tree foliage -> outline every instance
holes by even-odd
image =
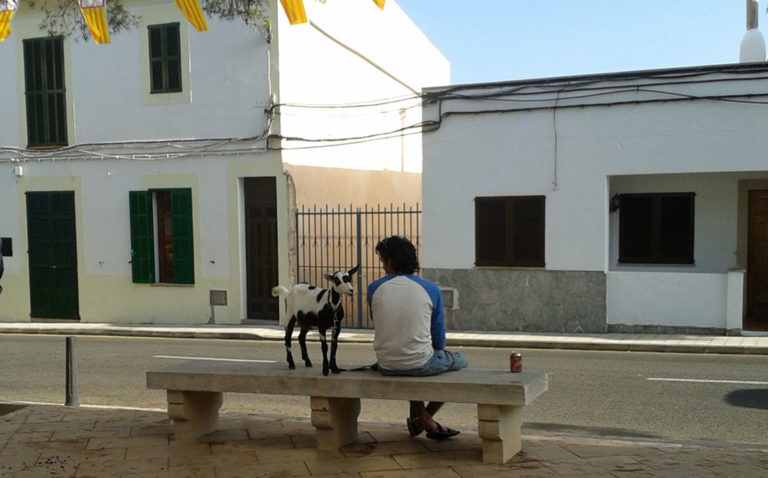
[[[83,17],[77,0],[29,0],[28,5],[33,9],[39,9],[43,14],[43,19],[39,26],[40,30],[45,32],[49,35],[58,35],[71,37],[75,39],[89,40],[91,36],[90,31]],[[229,20],[241,19],[245,23],[258,30],[269,40],[269,29],[270,23],[267,9],[269,0],[200,0],[201,7],[207,16],[211,16]],[[110,35],[136,27],[140,19],[139,15],[133,14],[125,8],[121,0],[107,0],[106,17]]]

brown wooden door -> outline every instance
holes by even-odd
[[[271,288],[278,284],[277,251],[277,227],[276,182],[274,177],[256,178],[244,178],[246,244],[247,292],[247,319],[278,320],[279,300],[271,295]]]
[[[747,311],[744,329],[761,330],[768,330],[768,190],[754,190],[749,192],[749,207],[748,211],[749,219],[747,271]]]

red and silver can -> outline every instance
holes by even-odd
[[[522,356],[521,352],[515,351],[510,352],[510,372],[513,372],[517,373],[522,372]]]

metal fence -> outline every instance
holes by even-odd
[[[345,312],[344,327],[361,328],[372,328],[365,295],[367,284],[385,275],[374,249],[379,240],[394,235],[399,235],[409,238],[416,247],[417,253],[421,259],[421,211],[417,203],[415,207],[407,207],[404,203],[402,209],[391,204],[389,208],[378,205],[374,208],[365,207],[355,209],[338,206],[334,209],[313,207],[309,209],[302,208],[296,212],[296,280],[327,288],[327,282],[324,276],[340,270],[348,270],[359,264],[360,268],[356,276],[355,293],[352,298],[345,298],[343,307]]]

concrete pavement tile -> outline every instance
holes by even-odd
[[[124,474],[143,474],[143,476],[154,476],[162,472],[168,471],[168,457],[155,457],[135,460],[116,460],[112,458],[95,459],[85,462],[81,462],[77,472],[78,478],[82,475],[86,476],[109,477],[120,476]]]
[[[198,441],[202,443],[207,443],[211,444],[241,442],[249,440],[248,431],[244,428],[227,428],[221,427],[217,430],[207,434],[200,438]]]
[[[597,445],[577,443],[568,443],[562,446],[564,448],[577,456],[583,458],[591,458],[604,456],[627,455],[631,454],[634,448],[617,445]]]
[[[234,454],[223,454],[215,455],[207,454],[205,455],[169,456],[169,466],[171,470],[180,467],[193,466],[197,467],[204,466],[208,466],[216,468],[224,466],[229,467],[250,467],[258,465],[257,457],[253,454],[245,452]]]
[[[571,460],[578,459],[578,457],[563,446],[558,445],[550,441],[546,441],[535,444],[525,440],[524,439],[522,447],[529,457],[544,462]]]
[[[406,440],[410,437],[403,424],[403,428],[385,427],[378,428],[368,427],[363,427],[361,431],[361,435],[365,433],[372,437],[373,441],[380,442],[386,442]]]
[[[213,454],[239,453],[248,452],[252,454],[258,452],[266,452],[272,450],[286,450],[296,448],[290,437],[278,437],[280,438],[249,440],[221,443],[211,443],[210,446]],[[314,449],[315,442],[313,441],[310,448]]]
[[[173,425],[169,422],[164,423],[142,424],[130,426],[129,437],[135,437],[152,436],[161,435],[169,437],[173,434]]]
[[[392,456],[404,469],[417,468],[425,468],[439,466],[456,466],[482,463],[482,449],[474,450],[461,450],[437,452],[400,455]]]
[[[748,478],[765,478],[768,474],[768,469],[761,466],[756,466],[749,463],[741,463],[737,464],[723,464],[715,466],[711,465],[702,465],[700,466],[712,472],[718,476]]]
[[[40,455],[38,450],[29,446],[18,444],[5,446],[0,453],[0,476],[13,476],[13,472],[19,472],[28,469],[36,463]]]
[[[311,448],[281,449],[263,450],[256,451],[256,456],[259,463],[276,463],[294,461],[306,461],[321,462],[337,460],[345,458],[339,451],[318,451],[313,447]],[[212,451],[216,453],[216,447]]]
[[[129,438],[114,438],[109,437],[105,438],[94,438],[88,441],[87,450],[123,449],[138,447],[155,447],[168,450],[169,446],[169,441],[163,437],[142,437],[141,439]]]
[[[437,477],[442,478],[461,478],[458,474],[448,467],[441,467],[437,468],[432,468],[384,471],[366,472],[361,473],[362,478],[433,478]]]
[[[43,431],[27,432],[22,426],[8,441],[9,444],[18,443],[34,443],[45,442],[50,440],[54,432],[49,430]]]
[[[359,473],[369,471],[402,470],[401,466],[391,457],[375,457],[349,458],[341,458],[322,460],[305,460],[306,465],[312,475],[343,473],[349,473],[354,472]]]
[[[405,439],[407,440],[388,442],[368,442],[370,443],[359,442],[344,446],[340,450],[346,457],[380,456],[385,455],[389,456],[394,455],[426,453],[429,451],[420,440]]]
[[[231,466],[223,465],[215,467],[216,478],[226,478],[285,477],[293,477],[310,476],[309,471],[303,462],[292,462],[288,463],[260,464],[253,463],[249,466],[244,465],[238,466]]]
[[[486,464],[463,465],[450,467],[462,478],[506,478],[510,477],[521,478],[538,478],[559,477],[554,471],[549,469],[539,463],[534,467],[523,467],[519,465],[511,464],[502,465]]]
[[[421,438],[417,438],[425,447],[431,451],[467,450],[482,450],[482,440],[477,436],[476,431],[472,433],[463,433],[446,440],[433,440],[426,438],[423,434]]]

